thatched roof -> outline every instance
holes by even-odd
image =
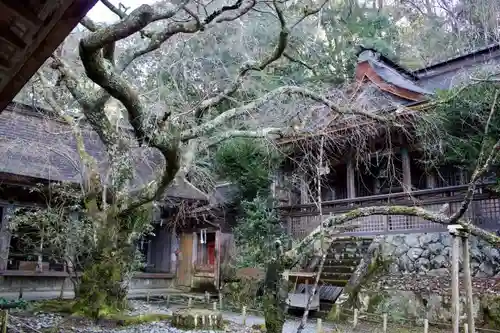
[[[75,139],[68,125],[52,117],[42,110],[35,110],[28,106],[12,102],[0,115],[0,153],[2,157],[0,164],[0,172],[31,177],[43,180],[73,182],[71,183],[81,183],[81,169],[80,160],[76,150]],[[160,171],[165,162],[160,153],[156,150],[139,147],[133,147],[132,154],[135,165],[134,170],[135,174],[131,184],[133,189],[140,188],[153,179],[156,173]],[[88,126],[81,126],[87,152],[98,161],[102,176],[106,174],[108,164],[103,145],[95,132]],[[207,200],[206,196],[187,182],[181,181],[171,185],[165,195],[171,197],[200,200]]]

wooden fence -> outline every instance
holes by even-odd
[[[386,195],[379,195],[329,201],[322,202],[323,216],[344,213],[356,208],[362,207],[388,205],[399,205],[424,207],[432,211],[439,211],[445,204],[449,204],[449,214],[459,208],[467,190],[467,186],[465,185],[390,194]],[[349,234],[358,235],[374,235],[396,233],[408,233],[442,231],[446,229],[441,225],[417,217],[392,215],[394,216],[371,216],[360,218],[362,222],[360,228]],[[489,185],[480,185],[477,189],[472,203],[465,216],[481,227],[491,230],[500,229],[500,197],[489,189]],[[285,206],[280,207],[281,216],[289,223],[289,230],[294,238],[299,239],[304,237],[320,224],[320,218],[316,204],[301,204],[303,205]]]

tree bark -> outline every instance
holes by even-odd
[[[77,290],[78,299],[75,305],[75,312],[82,313],[96,319],[106,314],[118,312],[125,309],[127,305],[128,284],[126,280],[129,264],[134,258],[126,254],[129,251],[117,250],[117,246],[101,248],[94,260],[85,267],[79,284]]]
[[[136,234],[140,235],[144,230],[143,223],[149,223],[148,216],[141,216],[142,212],[138,210],[131,213],[128,217],[122,218],[108,214],[99,225],[96,245],[90,259],[84,264],[83,271],[77,293],[78,297],[74,310],[96,319],[106,314],[119,312],[127,308],[127,298],[129,281],[136,262],[134,238],[130,235]]]
[[[286,303],[285,303],[288,293],[288,281],[283,279],[284,267],[279,258],[269,263],[266,270],[263,304],[266,329],[266,333],[282,333],[285,320],[285,311]]]
[[[366,254],[365,254],[353,273],[347,284],[344,288],[344,293],[347,293],[349,296],[346,302],[348,305],[352,305],[356,308],[359,304],[358,304],[358,294],[359,290],[365,279],[370,273],[370,268],[374,266],[378,257],[378,251],[383,240],[383,236],[377,236],[372,242],[369,247]]]

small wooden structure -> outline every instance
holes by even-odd
[[[312,286],[310,282],[314,283],[316,277],[316,273],[310,272],[292,272],[288,271],[283,274],[289,281],[293,280],[294,286],[294,292],[290,292],[286,301],[287,307],[305,309],[308,303]],[[316,311],[320,309],[320,297],[319,292],[316,292],[313,297],[309,306],[309,310]],[[298,285],[305,284],[304,292],[298,292]]]

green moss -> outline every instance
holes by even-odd
[[[157,322],[167,320],[171,320],[172,316],[167,314],[156,314],[148,314],[133,316],[126,315],[120,314],[114,314],[102,319],[108,319],[116,321],[117,325],[122,326],[127,326],[138,325],[146,323]]]
[[[344,292],[348,295],[348,299],[345,304],[349,307],[354,308],[360,308],[361,304],[359,304],[359,298],[358,296],[361,289],[369,284],[377,277],[381,275],[386,272],[392,260],[384,258],[381,255],[377,254],[372,260],[367,269],[366,274],[362,278],[359,284],[354,286],[346,287]]]
[[[345,215],[348,220],[351,220],[359,216],[360,214],[360,210],[358,209],[354,209],[350,211]]]
[[[266,332],[266,328],[265,324],[255,324],[251,326],[252,330],[253,330],[265,333]]]
[[[349,317],[349,316],[341,311],[341,309],[337,304],[333,304],[333,305],[328,314],[326,318],[327,321],[338,323],[343,323],[348,321]]]
[[[56,313],[71,314],[73,313],[73,309],[75,302],[72,300],[65,300],[55,299],[53,300],[46,300],[38,302],[32,303],[32,310],[36,312]]]
[[[484,324],[488,327],[492,329],[500,329],[500,297],[496,296],[484,296],[480,302],[480,308],[483,316]]]
[[[384,295],[381,293],[376,293],[378,294],[371,295],[369,298],[369,300],[367,308],[367,312],[372,313],[376,313],[379,306],[385,299]]]

